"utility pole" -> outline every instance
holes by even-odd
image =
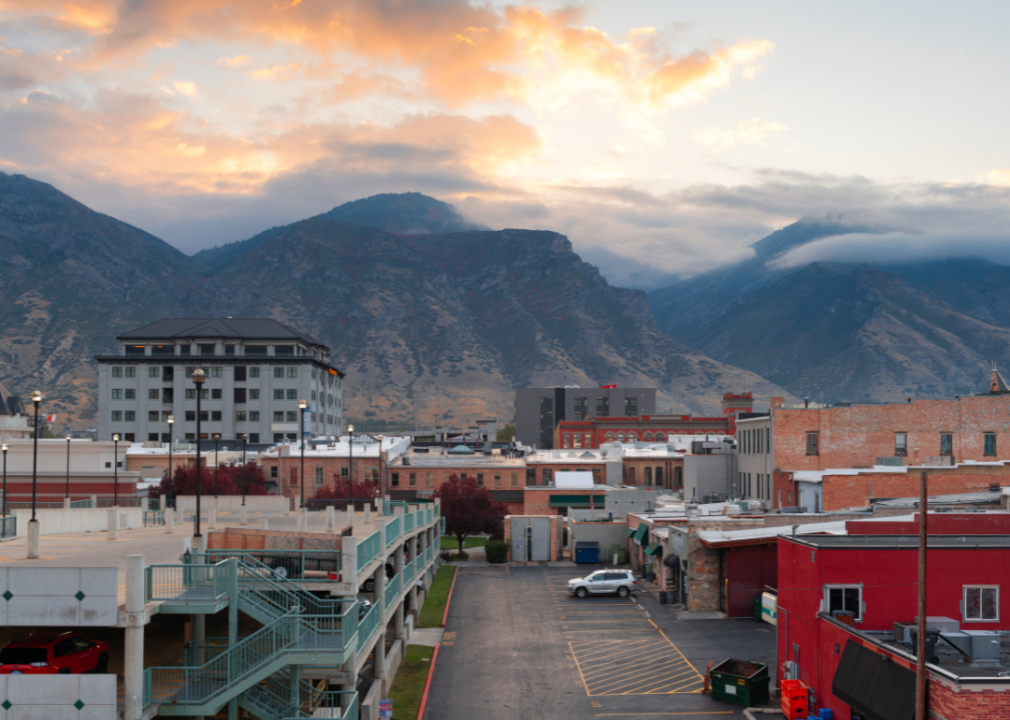
[[[915,720],[927,720],[926,630],[927,626],[926,616],[927,536],[927,472],[923,471],[920,476],[920,501],[918,571],[918,620],[917,624],[916,705]]]

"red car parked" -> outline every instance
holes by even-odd
[[[71,632],[42,632],[31,634],[13,641],[0,650],[0,674],[53,674],[108,673],[108,648],[105,642],[89,640],[82,635]]]

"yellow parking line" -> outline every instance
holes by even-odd
[[[615,689],[629,682],[634,683],[634,677],[639,676],[644,672],[657,672],[665,668],[673,669],[683,661],[673,660],[658,665],[643,662],[606,675],[600,675],[590,678],[589,686],[597,694],[606,694],[600,691],[604,688]],[[639,683],[646,683],[655,682],[655,678],[647,680],[640,680]],[[633,684],[632,688],[638,686]],[[629,694],[626,692],[618,694]]]
[[[607,647],[600,647],[585,651],[580,654],[580,662],[586,666],[587,673],[595,669],[594,665],[602,665],[615,662],[625,657],[635,657],[635,655],[654,646],[651,644],[645,644],[637,643],[629,650],[621,649],[615,653],[613,648]]]
[[[624,695],[633,694],[648,694],[653,691],[640,692],[642,688],[652,685],[656,685],[656,681],[654,678],[641,681],[633,685],[627,690],[620,694]],[[697,684],[697,680],[681,677],[692,672],[688,669],[669,677],[665,680],[675,680],[679,678],[674,684],[680,686]],[[664,681],[658,681],[661,688]]]

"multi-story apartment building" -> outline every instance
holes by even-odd
[[[321,342],[285,324],[269,318],[166,318],[116,337],[122,344],[122,355],[96,356],[99,368],[99,438],[107,440],[117,433],[122,441],[167,441],[171,438],[196,440],[197,388],[190,377],[197,367],[203,370],[207,378],[201,391],[201,440],[220,436],[221,440],[234,442],[247,433],[250,444],[266,444],[299,438],[299,400],[307,401],[305,431],[319,435],[338,434],[343,422],[343,374],[329,363],[330,349]],[[174,429],[168,425],[169,415],[174,416]]]
[[[656,388],[583,388],[571,386],[548,388],[521,388],[516,390],[515,401],[515,439],[525,445],[546,449],[555,449],[555,430],[560,422],[567,420],[579,422],[612,417],[637,418],[655,413]]]

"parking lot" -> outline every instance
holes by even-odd
[[[751,620],[677,620],[674,613],[648,596],[624,598],[614,596],[572,597],[566,590],[567,579],[594,571],[595,566],[566,567],[461,567],[450,607],[446,638],[438,653],[425,719],[465,720],[475,717],[502,719],[538,717],[576,720],[589,717],[744,717],[740,708],[715,701],[700,693],[706,663],[734,656],[774,664],[774,627]]]

